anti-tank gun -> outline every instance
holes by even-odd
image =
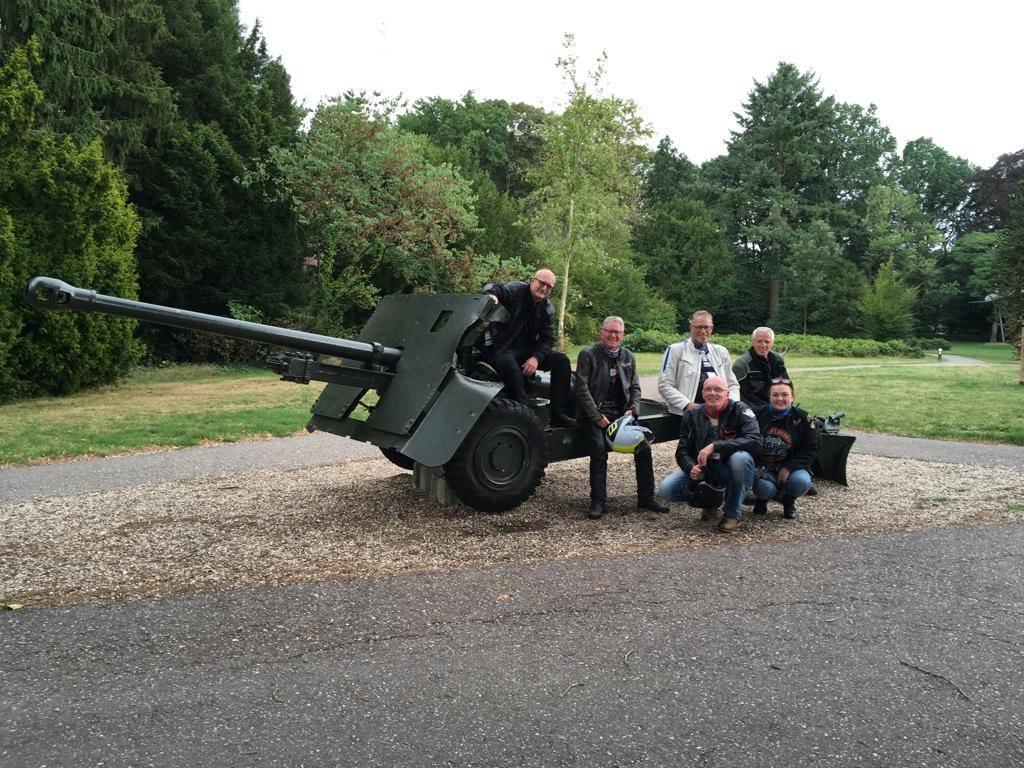
[[[394,295],[385,297],[354,341],[102,295],[49,277],[35,277],[27,287],[27,302],[40,309],[102,313],[287,348],[266,362],[286,381],[306,384],[315,381],[327,383],[311,409],[312,415],[307,427],[375,445],[395,464],[414,473],[417,486],[444,503],[455,498],[480,511],[501,512],[519,505],[535,492],[549,462],[588,456],[589,448],[582,430],[549,427],[548,381],[539,374],[532,383],[529,406],[501,397],[502,386],[479,360],[477,339],[490,322],[507,320],[507,312],[485,295],[431,294]],[[838,414],[822,425],[822,443],[814,475],[846,484],[846,458],[854,438],[838,434]],[[660,401],[641,399],[639,424],[652,431],[654,442],[679,439],[680,419]]]
[[[327,382],[314,404],[307,429],[324,431],[376,445],[395,464],[415,471],[417,484],[444,502],[452,496],[481,511],[499,512],[515,507],[534,493],[549,462],[580,457],[589,453],[581,434],[574,430],[548,427],[548,408],[543,379],[538,380],[528,407],[499,396],[502,384],[487,379],[486,366],[478,366],[477,339],[489,322],[507,319],[507,312],[484,295],[415,294],[386,296],[354,341],[204,314],[98,294],[49,277],[35,277],[27,287],[27,302],[40,309],[103,313],[283,347],[291,351],[271,357],[266,363],[286,380],[299,383]],[[656,441],[678,438],[678,417],[670,415],[660,403],[643,400],[640,422],[654,432]],[[371,392],[378,394],[375,404],[366,396]]]

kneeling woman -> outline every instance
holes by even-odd
[[[753,510],[754,514],[766,514],[768,500],[781,496],[784,518],[796,519],[795,499],[807,492],[811,484],[810,470],[819,448],[820,438],[816,425],[806,412],[793,406],[795,392],[791,381],[786,378],[771,379],[769,393],[769,404],[758,409],[756,413],[762,437],[762,451],[753,486],[756,501]]]

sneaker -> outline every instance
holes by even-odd
[[[752,511],[753,514],[758,515],[767,515],[767,501],[758,499],[754,504]]]
[[[664,514],[671,511],[669,506],[661,503],[655,498],[638,501],[638,508]]]
[[[701,519],[702,522],[714,522],[718,517],[720,510],[717,508],[706,508],[702,510]]]
[[[795,497],[785,497],[783,500],[783,518],[790,520],[795,520],[797,517],[795,506]]]
[[[739,523],[739,518],[726,516],[718,523],[718,531],[725,533],[731,533],[735,531]]]

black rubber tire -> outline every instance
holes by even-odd
[[[519,505],[533,494],[543,478],[548,461],[547,441],[541,424],[532,410],[514,401],[498,398],[492,401],[444,468],[445,476],[455,495],[465,504],[483,512],[504,512]]]
[[[390,461],[397,466],[408,471],[412,471],[415,464],[414,460],[406,456],[393,448],[380,448],[382,454]]]

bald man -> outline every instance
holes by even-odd
[[[488,284],[484,290],[495,304],[500,303],[511,315],[506,323],[492,323],[485,334],[484,359],[497,371],[503,382],[508,397],[525,405],[527,401],[524,377],[532,377],[537,370],[551,372],[550,424],[557,427],[576,427],[572,411],[574,404],[570,395],[571,370],[568,358],[563,353],[552,350],[554,343],[552,320],[554,309],[548,298],[555,286],[555,275],[550,269],[539,269],[529,282],[515,281],[500,285]]]
[[[667,501],[687,501],[693,484],[703,482],[724,490],[723,516],[718,525],[719,532],[728,533],[735,531],[742,515],[742,502],[753,481],[755,470],[755,460],[761,453],[761,434],[756,416],[748,405],[729,399],[729,384],[725,378],[710,374],[702,386],[702,405],[684,410],[680,424],[680,437],[675,456],[680,470],[663,479],[658,494]],[[713,522],[718,516],[718,509],[705,509],[702,514],[702,521]]]

